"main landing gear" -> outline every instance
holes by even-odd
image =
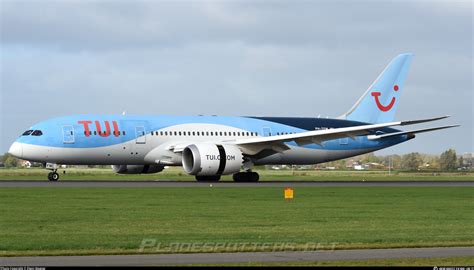
[[[245,172],[241,172],[234,174],[233,173],[233,178],[234,182],[258,182],[259,178],[259,177],[258,173],[249,171]],[[220,175],[202,176],[197,175],[195,177],[198,182],[217,182],[219,181],[221,177]]]
[[[203,176],[196,175],[195,177],[198,182],[218,182],[220,180],[221,176],[219,175]]]
[[[236,182],[258,182],[259,178],[259,177],[258,173],[249,171],[245,172],[240,172],[233,175],[233,180]]]

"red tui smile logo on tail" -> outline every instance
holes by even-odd
[[[393,106],[396,100],[395,96],[394,98],[393,96],[389,104],[385,106],[380,103],[379,96],[382,94],[379,92],[372,92],[371,94],[374,98],[377,106],[381,111],[386,112],[390,110]],[[394,85],[394,88],[393,86],[394,91],[398,91],[399,88],[398,85]]]

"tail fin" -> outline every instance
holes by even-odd
[[[394,58],[367,90],[359,99],[348,112],[341,116],[340,118],[368,123],[381,123],[393,121],[398,103],[399,103],[400,97],[412,58],[414,54],[408,53],[401,54]]]

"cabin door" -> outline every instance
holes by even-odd
[[[62,127],[63,133],[63,143],[66,144],[74,144],[75,140],[74,129],[72,125],[66,125]]]

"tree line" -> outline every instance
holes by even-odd
[[[386,169],[389,167],[395,170],[404,170],[408,171],[427,170],[452,171],[460,169],[467,170],[472,168],[473,162],[473,158],[464,159],[462,155],[457,155],[455,149],[449,149],[438,155],[432,155],[415,152],[402,155],[395,154],[395,155],[376,156],[374,153],[370,153],[350,158],[319,164],[318,167],[332,167],[340,169],[348,168],[348,164],[355,162],[359,164],[371,164],[375,165],[374,168],[381,168]],[[9,168],[22,167],[22,163],[21,160],[6,153],[0,157],[0,166]],[[32,165],[40,166],[42,165],[37,163]]]
[[[402,155],[395,154],[393,155],[377,156],[373,153],[370,153],[346,159],[320,164],[320,167],[334,167],[338,169],[343,169],[348,167],[353,162],[360,164],[373,164],[372,168],[388,169],[389,167],[394,170],[411,171],[427,170],[440,171],[471,170],[473,163],[473,158],[471,157],[464,159],[462,155],[457,155],[455,149],[449,149],[438,155],[433,155],[416,152],[409,153]]]

